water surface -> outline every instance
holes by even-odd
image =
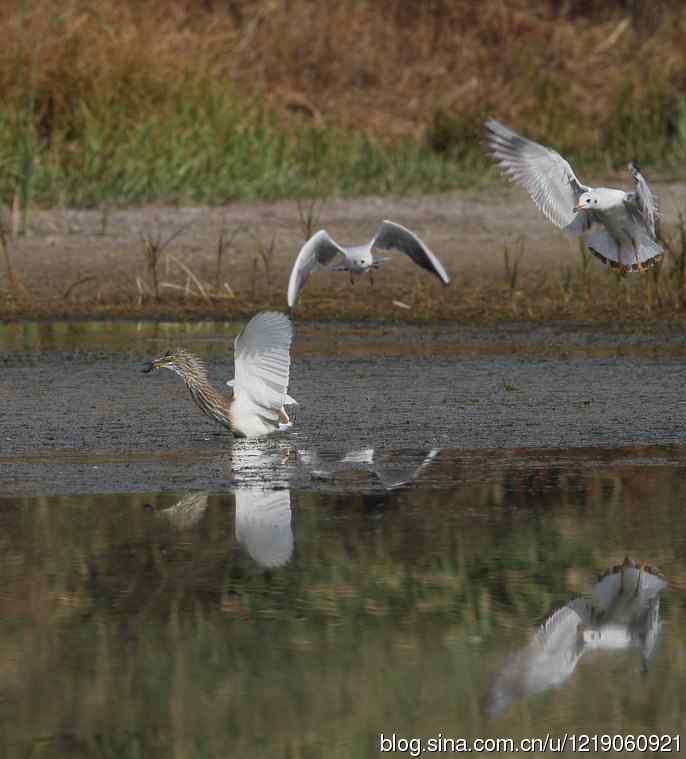
[[[686,647],[684,590],[686,586],[686,469],[682,466],[631,465],[610,467],[516,465],[475,473],[471,482],[452,482],[439,453],[414,482],[388,491],[365,485],[370,474],[364,465],[343,467],[330,491],[244,486],[220,492],[21,498],[0,500],[2,591],[0,733],[4,756],[359,756],[377,756],[379,733],[423,737],[532,736],[567,732],[678,733],[683,723]],[[597,574],[628,555],[660,567],[667,582],[649,633],[655,638],[647,654],[637,639],[608,650],[587,648],[570,674],[555,677],[563,651],[552,650],[552,681],[531,694],[520,676],[493,710],[493,690],[514,658],[530,644],[538,626],[575,598],[588,598]]]
[[[647,336],[619,330],[471,330],[367,325],[307,325],[298,330],[291,391],[301,402],[292,433],[264,441],[234,441],[197,412],[175,375],[141,376],[142,359],[179,341],[208,357],[216,384],[231,376],[230,341],[240,326],[62,325],[5,326],[1,337],[0,544],[0,755],[10,757],[379,757],[380,735],[408,738],[536,737],[566,733],[679,734],[686,704],[686,512],[686,410],[681,399],[681,335]],[[597,579],[611,567],[611,598],[603,603]],[[625,556],[650,567],[621,569]]]

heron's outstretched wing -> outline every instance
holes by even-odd
[[[577,215],[573,209],[580,195],[590,188],[579,182],[570,165],[562,156],[555,151],[525,138],[493,119],[489,119],[486,124],[489,148],[506,174],[526,188],[536,205],[546,218],[558,227],[578,234],[582,230],[577,228],[579,223],[569,228],[577,219]]]
[[[299,292],[305,284],[310,274],[323,266],[328,266],[337,258],[345,259],[345,250],[334,241],[325,230],[320,230],[303,245],[296,259],[289,278],[287,302],[290,309],[294,306]]]
[[[414,234],[403,226],[388,220],[384,220],[376,236],[372,242],[373,246],[383,250],[397,250],[408,256],[419,266],[434,274],[445,284],[449,284],[449,278],[443,266],[438,259],[424,243]]]
[[[658,213],[657,202],[645,179],[634,162],[629,162],[628,168],[635,185],[635,190],[627,196],[626,204],[632,215],[638,216],[653,238],[655,237],[655,224]]]
[[[236,416],[243,414],[252,414],[260,416],[264,421],[278,427],[279,413],[285,402],[289,380],[290,366],[290,349],[293,333],[293,329],[290,319],[284,314],[277,312],[261,312],[252,318],[235,340],[234,349],[235,379],[228,383],[233,387],[234,399],[231,412]]]

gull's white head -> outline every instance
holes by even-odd
[[[573,210],[577,212],[585,210],[599,210],[603,208],[602,200],[595,191],[587,191],[580,195],[576,205]]]
[[[369,269],[373,263],[373,257],[370,244],[353,246],[347,248],[347,254],[348,264],[351,270],[359,272],[363,272]]]

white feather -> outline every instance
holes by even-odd
[[[235,530],[237,540],[257,563],[265,567],[278,567],[287,563],[293,552],[293,536],[291,526],[290,490],[268,490],[249,488],[242,488],[235,491]]]
[[[307,241],[300,250],[293,267],[289,279],[287,300],[289,308],[293,308],[299,292],[305,284],[310,274],[318,269],[333,263],[338,257],[344,265],[346,251],[333,240],[325,230],[320,230]]]
[[[253,317],[236,339],[234,345],[235,378],[227,383],[233,388],[234,396],[231,406],[231,417],[235,433],[251,437],[273,432],[279,425],[279,415],[285,403],[294,401],[287,394],[290,370],[290,348],[293,332],[292,324],[286,315],[276,312],[263,312]]]
[[[485,123],[489,133],[489,147],[506,174],[526,188],[535,204],[548,220],[560,228],[565,229],[575,221],[576,215],[574,210],[578,197],[590,188],[580,183],[569,164],[560,154],[553,150],[523,137],[494,119],[490,119]]]

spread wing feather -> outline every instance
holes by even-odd
[[[305,243],[297,256],[289,278],[287,301],[289,308],[293,307],[300,291],[313,271],[329,265],[337,258],[345,260],[345,250],[334,241],[325,230],[320,230]]]
[[[580,195],[590,188],[579,182],[570,165],[560,154],[553,150],[523,137],[494,119],[490,119],[486,122],[489,148],[505,173],[527,190],[536,205],[546,218],[558,227],[579,234],[578,224],[574,225],[577,216],[573,210]]]
[[[658,208],[655,196],[650,189],[645,179],[634,162],[630,162],[628,168],[634,182],[635,188],[634,192],[629,194],[626,202],[630,212],[633,216],[638,216],[640,220],[653,238],[655,237],[655,225],[658,214]]]
[[[384,220],[377,234],[372,243],[373,246],[383,250],[396,250],[403,253],[413,260],[417,265],[434,274],[445,284],[449,284],[449,278],[443,265],[427,246],[411,231],[400,225],[391,221]]]
[[[235,340],[234,349],[235,379],[228,383],[233,387],[234,395],[233,413],[237,415],[244,414],[254,414],[278,428],[279,412],[286,401],[290,370],[290,349],[293,333],[293,328],[290,320],[286,315],[276,312],[261,312],[252,318]]]

